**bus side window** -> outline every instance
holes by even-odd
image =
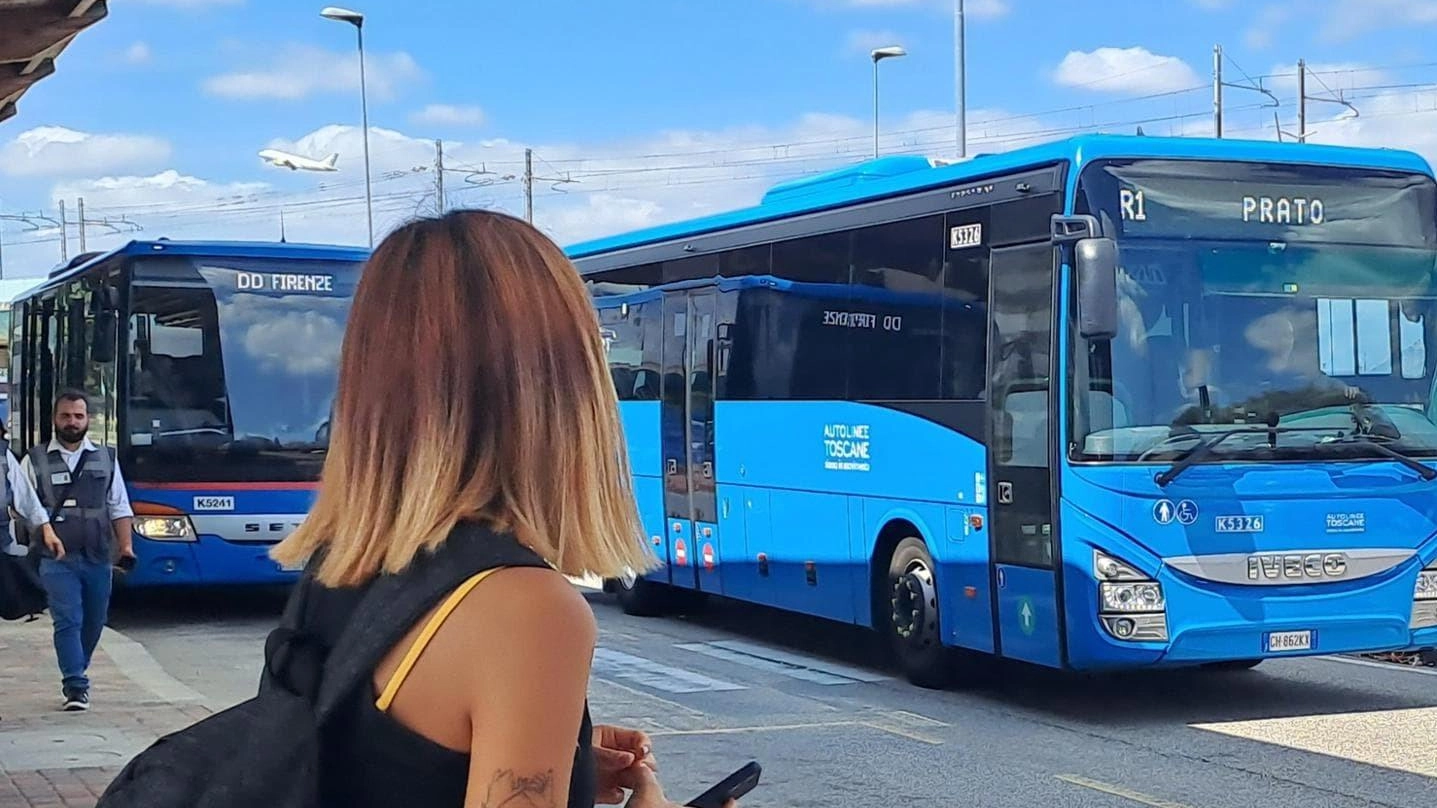
[[[950,400],[981,400],[987,392],[987,358],[989,275],[991,250],[986,238],[991,237],[991,207],[974,208],[947,214],[945,225],[948,236],[943,284],[942,317],[943,358],[941,397]]]
[[[1419,301],[1403,300],[1398,307],[1399,343],[1401,347],[1401,374],[1404,379],[1421,379],[1426,376],[1427,362],[1427,312],[1422,309]]]

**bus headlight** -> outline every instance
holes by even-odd
[[[1437,626],[1437,564],[1420,571],[1414,589],[1414,601],[1410,625],[1411,629],[1422,629]]]
[[[1414,600],[1420,601],[1429,600],[1437,600],[1437,568],[1428,568],[1420,571],[1416,584],[1414,594]]]
[[[136,515],[133,520],[133,528],[136,533],[148,539],[160,541],[196,541],[196,534],[191,520],[186,516],[148,516]]]
[[[1101,583],[1102,609],[1103,613],[1140,613],[1161,612],[1165,610],[1165,600],[1160,584],[1155,582],[1137,583],[1105,583]]]
[[[1124,641],[1164,641],[1168,639],[1165,598],[1161,584],[1140,572],[1133,566],[1099,551],[1094,551],[1093,573],[1099,584],[1099,620],[1111,636]]]

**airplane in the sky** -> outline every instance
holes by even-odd
[[[322,160],[318,160],[274,149],[263,149],[258,154],[261,158],[275,166],[298,170],[329,172],[337,171],[336,163],[339,155],[333,152]]]

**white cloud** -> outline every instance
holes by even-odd
[[[1292,18],[1294,9],[1290,6],[1280,5],[1272,5],[1266,7],[1256,15],[1251,24],[1243,33],[1244,44],[1251,50],[1263,50],[1272,46],[1275,36]]]
[[[1324,15],[1325,21],[1321,34],[1326,41],[1346,41],[1368,33],[1386,28],[1437,24],[1437,0],[1335,0],[1334,6]]]
[[[849,33],[845,50],[851,53],[866,54],[877,48],[902,44],[903,38],[891,30],[856,30]]]
[[[214,183],[170,169],[153,175],[143,176],[109,176],[96,179],[70,181],[57,184],[51,192],[52,201],[85,197],[89,205],[96,208],[108,208],[118,211],[160,206],[178,208],[200,204],[210,205],[237,204],[254,201],[271,186],[259,182],[237,183]]]
[[[126,62],[133,65],[139,65],[149,63],[152,59],[152,52],[150,46],[146,43],[142,41],[137,41],[129,46],[124,52],[123,57]]]
[[[301,100],[317,93],[357,93],[360,88],[358,54],[352,51],[333,51],[311,45],[290,44],[273,53],[266,66],[222,74],[205,80],[203,87],[210,95],[238,99]],[[401,52],[366,54],[366,79],[370,97],[385,100],[394,98],[401,87],[419,81],[425,75],[411,55]]]
[[[485,120],[485,115],[481,107],[469,105],[430,104],[411,116],[411,122],[421,125],[446,126],[481,126]]]
[[[1152,93],[1186,89],[1203,83],[1194,70],[1179,58],[1154,54],[1143,47],[1118,48],[1104,47],[1091,52],[1071,51],[1062,61],[1053,74],[1054,82],[1064,86],[1112,93]]]
[[[28,130],[0,148],[0,172],[14,177],[71,177],[98,174],[122,170],[158,166],[170,157],[171,148],[166,140],[143,135],[86,133],[58,126],[45,126]]]

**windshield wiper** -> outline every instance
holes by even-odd
[[[1381,454],[1398,462],[1419,474],[1423,479],[1429,482],[1437,478],[1437,471],[1409,455],[1391,447],[1386,443],[1394,439],[1381,434],[1365,432],[1358,432],[1349,436],[1319,443],[1318,445],[1330,445],[1334,444],[1367,446]]]
[[[1275,448],[1277,434],[1305,432],[1329,432],[1334,431],[1329,427],[1279,427],[1272,418],[1268,426],[1237,429],[1224,432],[1213,440],[1199,439],[1198,445],[1176,461],[1166,470],[1156,475],[1155,482],[1161,487],[1165,487],[1184,471],[1208,457],[1217,446],[1232,436],[1242,434],[1248,435],[1259,434],[1268,436],[1270,445]]]
[[[1166,470],[1158,474],[1155,478],[1156,483],[1161,487],[1165,487],[1184,471],[1207,457],[1220,444],[1232,436],[1240,434],[1260,434],[1268,432],[1268,429],[1253,429],[1249,428],[1228,431],[1210,440],[1199,437],[1197,445],[1186,454],[1179,458]]]

